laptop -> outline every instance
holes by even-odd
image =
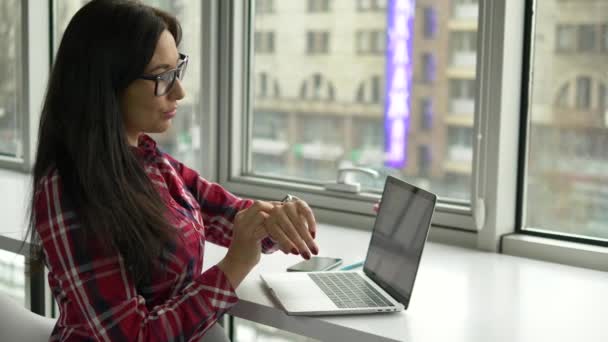
[[[436,201],[436,195],[389,175],[386,181],[377,217],[374,226],[362,272],[358,271],[290,272],[261,274],[261,278],[272,294],[280,302],[288,315],[327,315],[358,314],[382,312],[395,312],[407,309],[412,293],[417,272],[428,233]]]

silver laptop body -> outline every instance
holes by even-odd
[[[408,307],[421,257],[428,233],[436,201],[435,195],[389,175],[386,182],[378,214],[375,223],[362,272],[291,272],[262,274],[261,278],[275,298],[279,301],[289,315],[316,315],[353,314],[402,311]]]

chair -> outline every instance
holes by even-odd
[[[0,293],[0,341],[12,341],[37,342],[48,341],[54,327],[56,320],[38,315],[28,310],[4,293]]]

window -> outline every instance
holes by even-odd
[[[608,87],[604,84],[600,84],[598,87],[598,111],[600,115],[600,120],[604,125],[608,127]]]
[[[604,24],[603,26],[602,24],[602,28],[601,47],[603,52],[608,52],[608,24]]]
[[[421,109],[420,114],[420,129],[423,131],[428,131],[432,130],[432,123],[433,113],[432,98],[422,98],[420,106]]]
[[[431,158],[431,150],[429,145],[420,145],[418,148],[418,170],[419,176],[426,178],[430,176],[431,164],[432,163]]]
[[[591,78],[587,77],[578,77],[576,85],[576,108],[584,110],[589,109],[591,104]]]
[[[424,7],[424,37],[427,39],[432,39],[436,37],[437,31],[437,13],[435,8],[431,6]]]
[[[384,11],[386,8],[386,4],[387,0],[357,0],[357,7],[358,11]]]
[[[201,43],[200,34],[202,26],[200,17],[201,9],[201,2],[197,0],[178,0],[174,1],[162,0],[149,0],[144,2],[150,5],[158,7],[171,13],[176,16],[182,25],[183,33],[183,38],[179,49],[190,56],[190,61],[187,74],[183,82],[187,95],[180,103],[177,114],[169,130],[162,134],[153,134],[155,139],[163,149],[190,167],[201,170],[203,166],[200,156],[202,147],[201,140],[200,110],[201,106],[201,77],[197,77],[201,72]],[[88,2],[87,0],[63,0],[54,2],[54,52],[58,47],[61,37],[71,18],[81,6]]]
[[[317,54],[327,54],[329,51],[329,32],[325,31],[307,31],[307,53],[312,55]]]
[[[474,110],[476,85],[474,80],[458,79],[451,80],[449,85],[450,111],[455,114],[473,114]]]
[[[451,65],[461,67],[468,67],[476,65],[477,35],[475,31],[456,31],[450,34],[450,51]]]
[[[270,31],[259,31],[255,33],[255,38],[254,36],[255,44],[255,52],[258,54],[270,54],[275,52],[275,36],[274,32]]]
[[[25,114],[22,105],[24,94],[22,94],[22,77],[21,72],[23,64],[22,49],[22,27],[21,10],[22,2],[17,0],[0,1],[0,40],[3,44],[0,54],[0,159],[6,156],[9,160],[24,158],[24,130],[24,124],[23,119]]]
[[[270,14],[274,12],[274,7],[275,5],[274,0],[256,0],[255,5],[256,16],[257,15]]]
[[[25,257],[6,251],[0,249],[0,292],[8,295],[16,300],[20,303],[25,306],[26,302],[25,300],[26,296],[25,271]]]
[[[379,31],[361,31],[357,32],[357,41],[356,51],[361,54],[383,54],[385,51],[386,39],[384,31]]]
[[[435,57],[433,53],[425,53],[423,56],[423,77],[424,81],[428,83],[433,83],[431,82],[435,81],[436,75],[436,61]]]
[[[453,17],[458,20],[476,20],[478,15],[478,0],[456,0],[452,2],[453,13]]]
[[[290,42],[270,57],[254,52],[251,75],[272,71],[272,75],[281,85],[281,101],[273,101],[254,96],[249,108],[244,108],[244,113],[283,112],[290,135],[303,134],[295,142],[288,139],[282,167],[263,167],[260,161],[233,170],[235,179],[241,176],[265,183],[268,169],[282,170],[282,174],[272,171],[272,179],[295,179],[322,187],[321,180],[335,181],[338,167],[361,165],[380,170],[383,175],[394,174],[416,184],[422,185],[442,196],[457,194],[459,200],[469,202],[472,146],[467,145],[468,158],[460,158],[458,166],[462,180],[454,184],[447,182],[455,163],[446,155],[449,143],[445,110],[455,103],[455,108],[471,118],[459,123],[471,140],[476,89],[475,68],[477,16],[459,18],[461,25],[449,26],[452,16],[425,15],[423,6],[416,7],[415,1],[353,1],[361,12],[384,7],[382,17],[374,19],[372,29],[369,22],[353,17],[345,11],[326,12],[327,22],[340,23],[325,30],[311,27],[324,25],[324,21],[311,21],[294,7],[289,11],[278,11],[270,17],[264,17],[262,26],[255,17],[253,30],[279,29],[281,24],[289,21],[289,30],[280,31],[284,40]],[[451,45],[447,38],[434,40],[433,45],[420,48],[413,42],[424,39],[425,31],[413,29],[422,26],[427,20],[435,25],[436,32],[446,32],[447,37],[456,32],[464,32],[466,52],[474,56],[456,73],[447,73]],[[424,158],[428,163],[420,164],[418,146],[429,145]],[[245,141],[247,155],[255,161],[259,153],[252,152],[251,141]],[[406,67],[397,63],[387,68],[387,62],[407,60],[418,61]],[[408,121],[390,122],[394,115],[408,114]],[[450,89],[453,82],[461,82],[457,95],[453,95]],[[386,156],[391,153],[400,164],[392,164]],[[354,41],[352,47],[354,54],[349,51],[347,37]],[[439,151],[430,163],[430,150]],[[381,191],[383,182],[382,178],[374,190]],[[256,87],[257,77],[252,77],[250,86]],[[239,180],[229,183],[239,189]],[[477,2],[468,2],[472,6],[477,12]],[[434,140],[432,147],[427,140],[432,136]],[[398,3],[402,8],[387,8]],[[311,58],[310,55],[323,55],[323,58]],[[424,177],[420,172],[419,166],[423,165]],[[298,50],[298,46],[305,46],[304,51]],[[362,125],[374,126],[366,129]]]
[[[552,236],[558,236],[579,241],[608,241],[608,193],[606,189],[608,169],[608,148],[606,142],[606,125],[605,106],[604,75],[588,75],[588,70],[608,70],[608,60],[604,58],[586,58],[581,63],[581,56],[592,57],[597,51],[598,25],[594,20],[595,14],[608,12],[608,2],[560,2],[552,3],[540,1],[536,3],[535,32],[531,42],[532,46],[529,77],[530,91],[528,117],[526,168],[524,185],[522,232]],[[568,19],[577,21],[578,35],[577,56],[559,54],[548,48],[548,38],[554,29],[548,13],[568,13]],[[557,30],[557,51],[571,50],[576,41],[573,37],[571,26],[563,26]],[[599,109],[600,115],[599,120],[595,109]],[[547,85],[555,84],[549,91]]]
[[[558,25],[556,29],[556,51],[561,52],[572,52],[576,50],[577,46],[577,35],[576,26],[572,25]]]
[[[308,0],[308,12],[312,13],[317,12],[326,12],[330,11],[330,0]]]
[[[578,29],[579,29],[579,52],[589,52],[596,51],[596,25],[592,24],[587,24],[585,25],[580,25]]]

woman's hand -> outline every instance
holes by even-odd
[[[288,202],[272,202],[273,208],[265,213],[269,214],[264,223],[268,235],[279,244],[279,248],[285,253],[300,254],[306,259],[310,259],[311,254],[317,255],[320,249],[314,240],[316,233],[316,221],[310,208],[307,203],[299,199],[296,199]]]
[[[255,201],[253,205],[247,209],[241,210],[236,214],[233,225],[233,235],[231,244],[225,257],[218,265],[226,275],[234,288],[236,288],[244,278],[259,261],[261,253],[261,240],[268,235],[264,226],[264,222],[270,215],[266,213],[274,208],[270,202]]]

